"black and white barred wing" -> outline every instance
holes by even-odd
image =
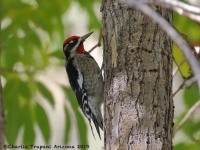
[[[98,122],[95,116],[92,112],[89,106],[88,101],[88,96],[86,91],[83,86],[84,77],[81,72],[81,71],[75,68],[72,63],[73,61],[73,59],[71,59],[68,63],[66,69],[69,79],[70,84],[72,88],[76,95],[76,97],[78,101],[79,105],[82,110],[84,114],[87,118],[89,122],[93,135],[94,135],[93,130],[91,124],[91,118],[93,121],[99,136],[101,139],[100,134]]]

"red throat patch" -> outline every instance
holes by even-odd
[[[86,52],[84,48],[84,46],[82,42],[81,42],[76,51],[78,53]]]

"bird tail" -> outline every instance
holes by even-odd
[[[99,128],[101,128],[103,131],[103,123],[101,119],[101,124],[99,124],[99,120],[98,122],[96,118],[92,113],[91,118],[90,120],[90,118],[88,118],[89,124],[92,131],[92,133],[94,137],[94,138],[96,141],[93,130],[91,123],[91,120],[92,118],[92,120],[94,124],[100,139],[101,141],[101,137]]]

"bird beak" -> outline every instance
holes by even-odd
[[[81,37],[81,40],[82,42],[86,40],[93,32],[93,31]]]

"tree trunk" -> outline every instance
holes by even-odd
[[[102,19],[103,25],[102,29],[104,50],[104,68],[105,90],[104,96],[105,98],[104,108],[105,128],[105,150],[171,150],[172,148],[173,107],[172,92],[172,42],[164,31],[161,30],[158,25],[149,18],[145,16],[139,11],[126,8],[116,0],[104,0],[102,6]],[[153,8],[170,22],[172,22],[172,14],[170,10],[165,9],[158,7]]]

